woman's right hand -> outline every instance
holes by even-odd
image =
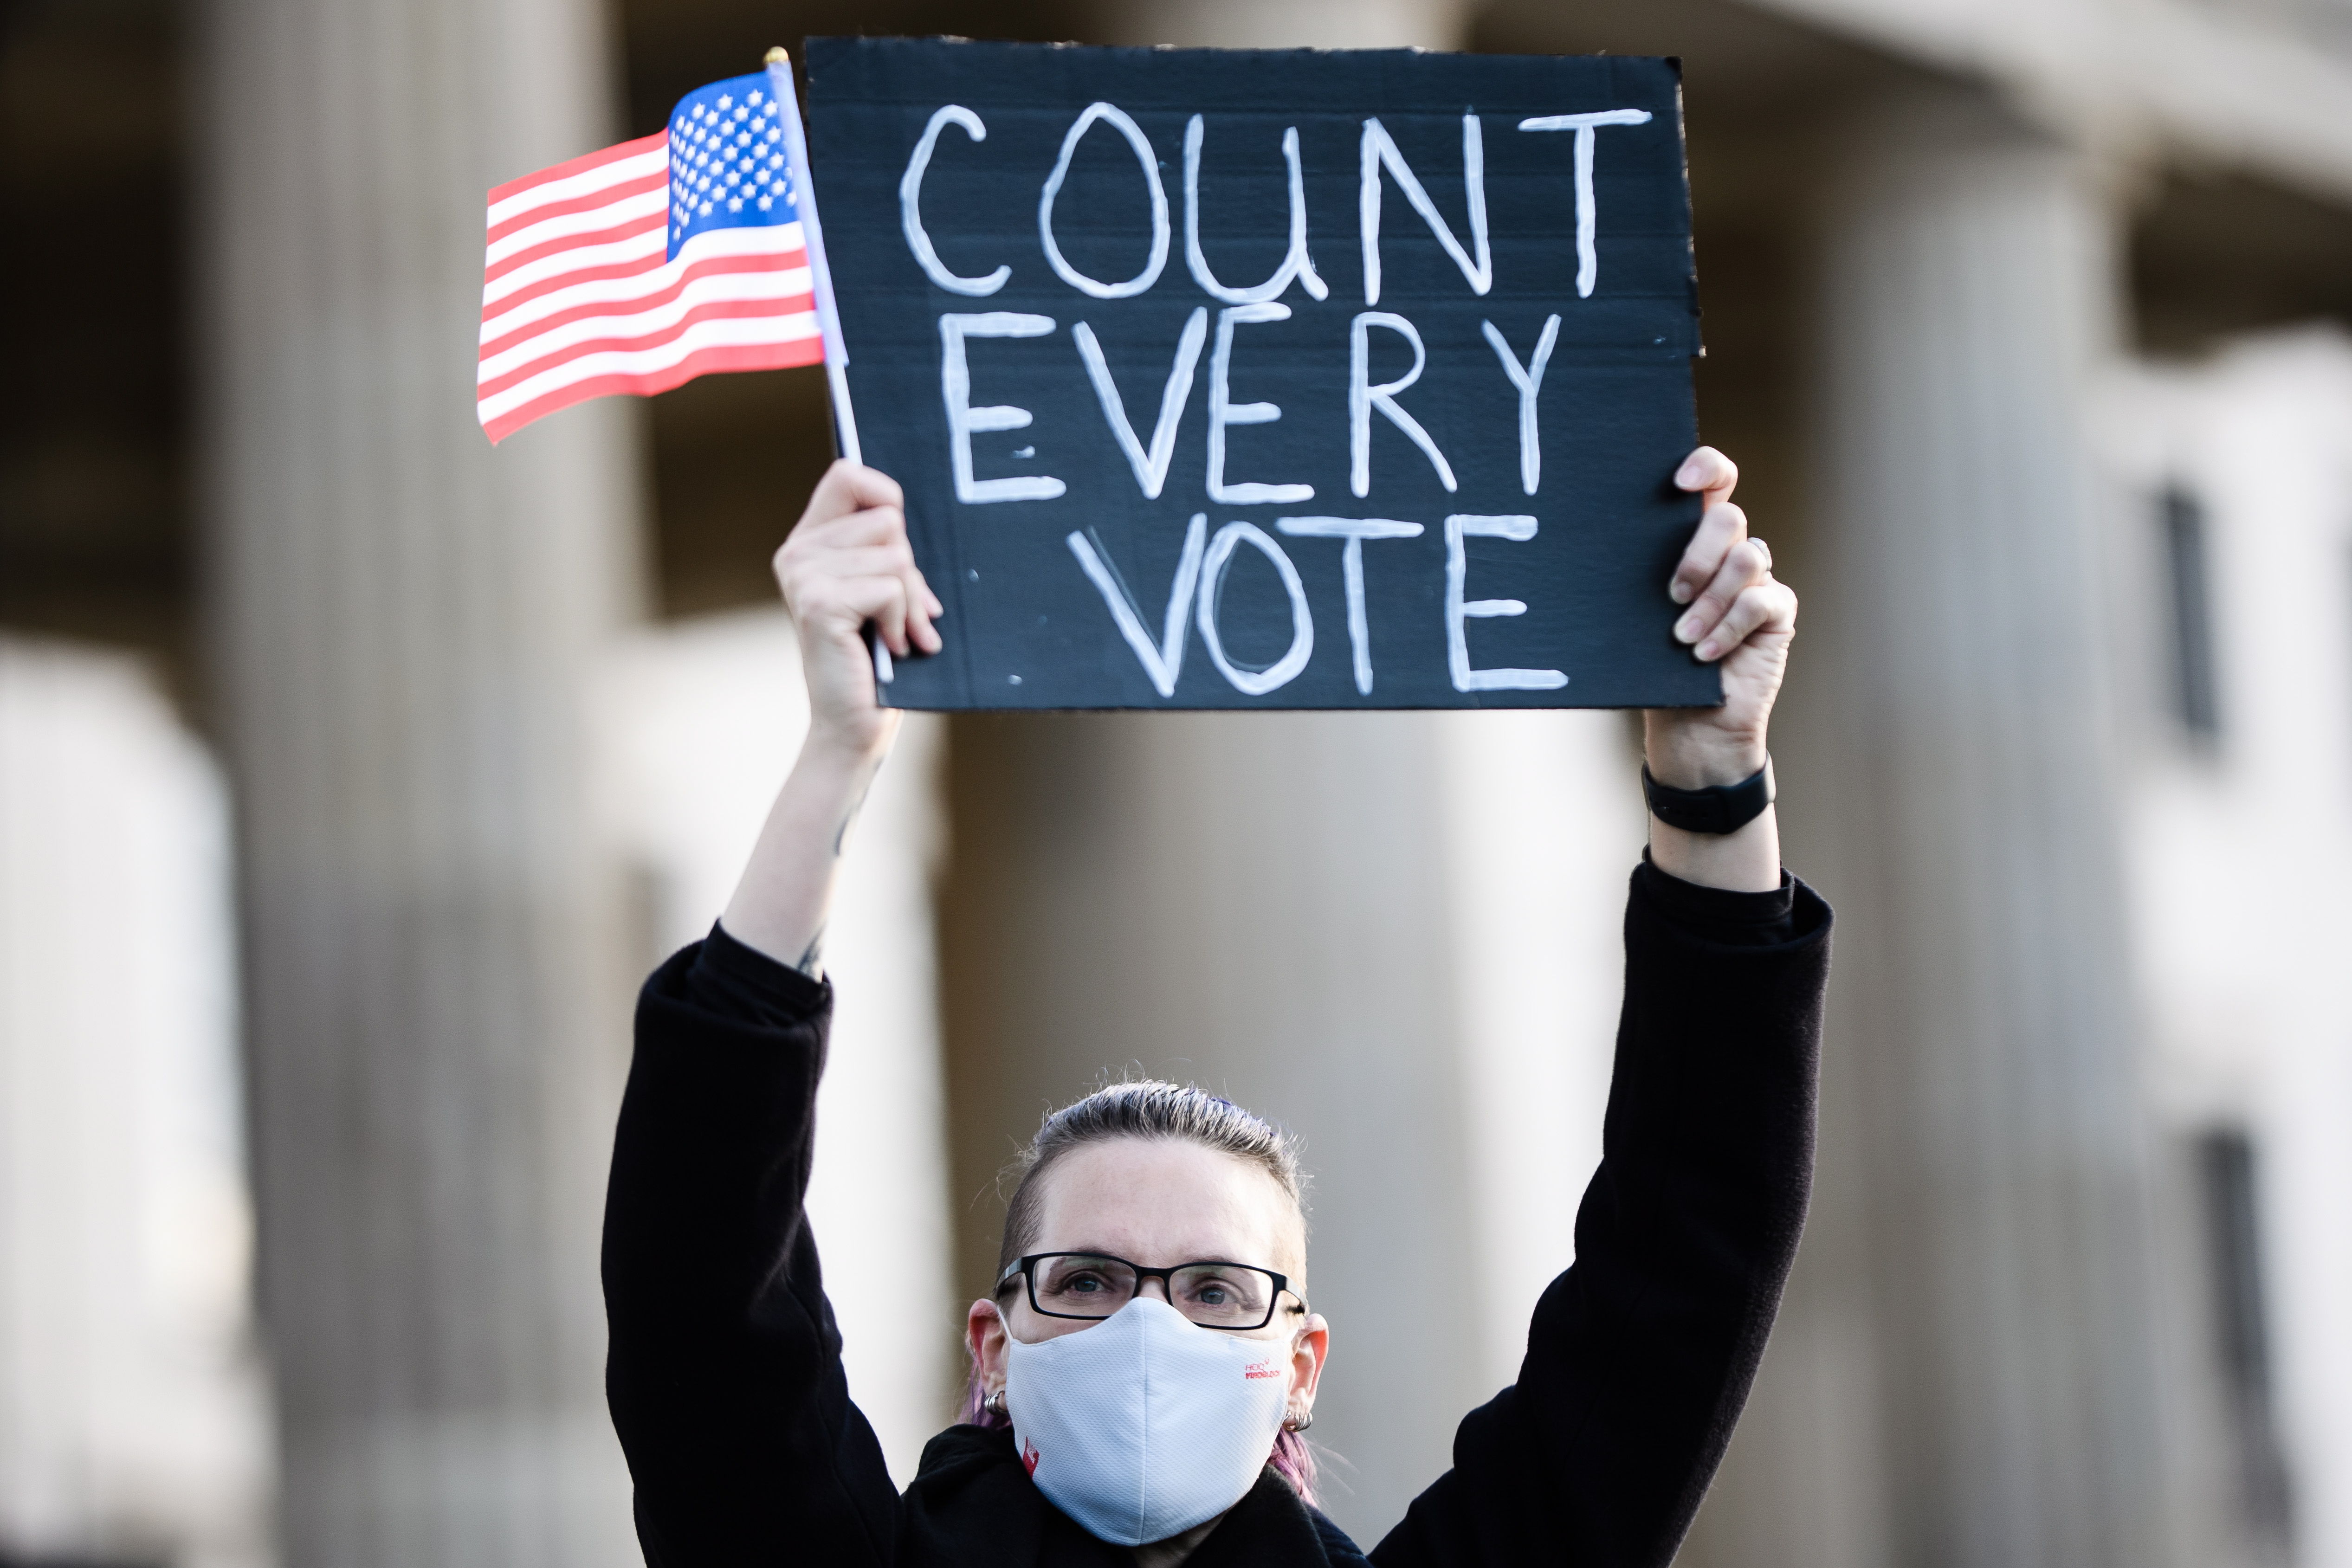
[[[796,626],[811,708],[810,743],[838,746],[858,754],[877,753],[888,745],[898,716],[879,705],[872,661],[862,630],[870,621],[893,655],[938,653],[943,643],[932,623],[944,611],[915,564],[907,534],[901,487],[886,474],[845,460],[835,461],[814,491],[803,516],[773,559],[773,570]]]

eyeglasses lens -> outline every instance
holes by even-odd
[[[1246,1266],[1203,1263],[1175,1270],[1169,1281],[1169,1303],[1193,1323],[1217,1328],[1255,1328],[1270,1320],[1275,1291],[1272,1276]],[[1033,1270],[1034,1304],[1044,1312],[1072,1317],[1104,1318],[1117,1312],[1136,1295],[1139,1276],[1132,1265],[1110,1257],[1065,1254],[1039,1260]]]

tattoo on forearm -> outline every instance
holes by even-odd
[[[825,933],[824,927],[820,925],[793,967],[811,978],[822,978],[822,953]]]
[[[833,856],[837,859],[844,853],[847,834],[862,811],[880,766],[878,759],[866,773],[837,827],[832,848]]]

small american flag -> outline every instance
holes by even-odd
[[[555,409],[609,393],[656,394],[706,372],[815,364],[827,358],[817,296],[823,247],[803,225],[804,162],[787,68],[709,84],[678,102],[667,131],[559,164],[489,192],[477,415],[493,444]]]

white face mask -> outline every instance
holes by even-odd
[[[1036,1485],[1050,1500],[1097,1538],[1129,1547],[1165,1540],[1220,1515],[1247,1493],[1266,1463],[1286,1415],[1289,1379],[1285,1343],[1200,1327],[1156,1298],[1139,1295],[1109,1318],[1087,1330],[1032,1344],[1008,1338],[1005,1398],[1019,1451]]]

